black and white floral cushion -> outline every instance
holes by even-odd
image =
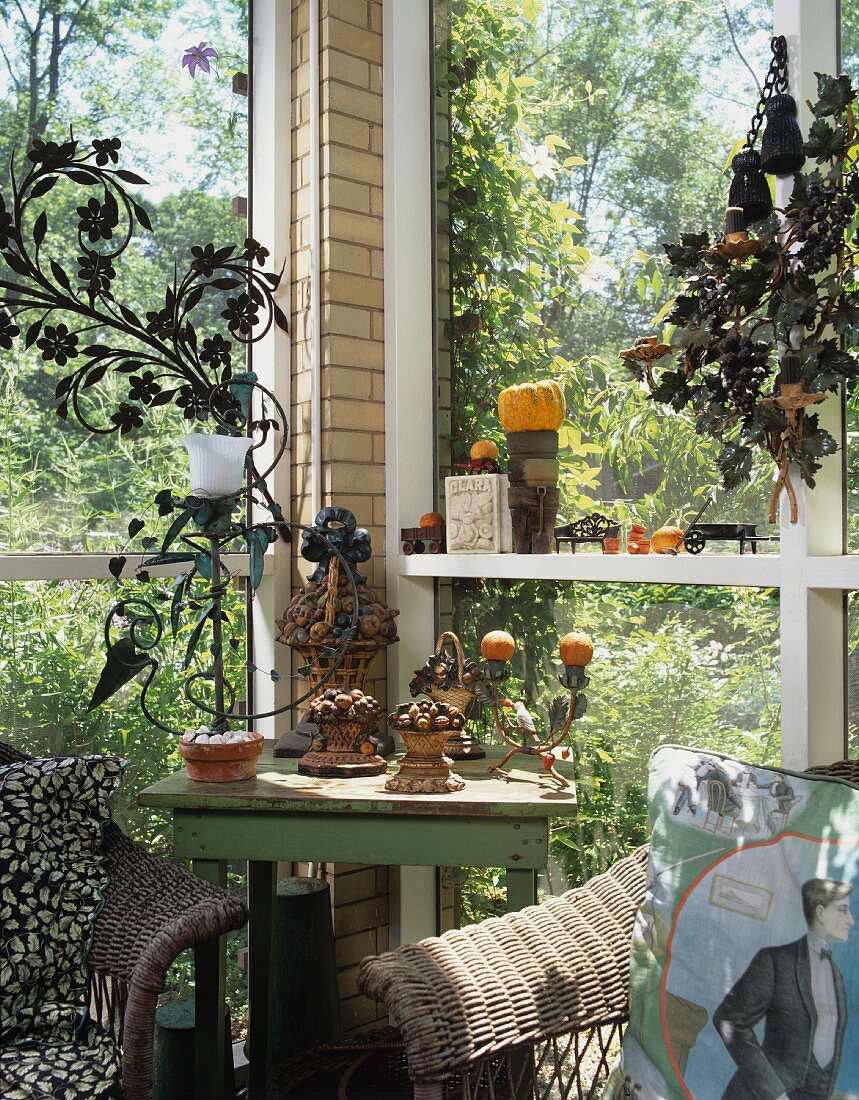
[[[119,1055],[112,1038],[87,1018],[87,961],[95,919],[103,903],[108,874],[102,852],[103,829],[110,817],[110,800],[119,785],[126,762],[112,757],[83,757],[25,761],[0,768],[0,1054],[0,1095],[6,1100],[32,1100],[50,1097],[59,1100],[87,1100],[118,1095]]]

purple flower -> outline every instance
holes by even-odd
[[[218,59],[218,51],[203,41],[198,45],[187,48],[182,60],[182,67],[187,67],[192,78],[195,76],[197,68],[207,74],[211,72],[211,62]]]

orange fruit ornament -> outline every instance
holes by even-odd
[[[586,665],[592,660],[594,653],[593,643],[589,636],[582,632],[574,631],[565,635],[560,641],[560,654],[562,662],[566,667],[582,667]]]
[[[682,541],[678,542],[682,537],[684,533],[684,529],[674,526],[664,526],[654,532],[651,538],[651,548],[654,553],[661,553],[667,550],[676,550],[681,553],[685,548]]]
[[[481,654],[485,660],[505,662],[509,660],[515,651],[515,642],[512,636],[506,631],[499,630],[486,633],[481,642]]]
[[[470,458],[473,462],[482,460],[497,461],[499,453],[497,444],[491,440],[478,440],[470,447]]]
[[[438,512],[430,512],[421,516],[418,526],[421,528],[443,526],[445,523],[444,517]]]

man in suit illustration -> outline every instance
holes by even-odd
[[[847,1015],[843,976],[833,961],[829,944],[846,942],[854,922],[848,899],[853,886],[836,880],[815,878],[802,884],[802,905],[809,932],[796,942],[761,949],[714,1013],[713,1022],[738,1067],[721,1100],[828,1100],[832,1097],[840,1065]],[[754,1029],[763,1020],[765,1028],[761,1041]]]

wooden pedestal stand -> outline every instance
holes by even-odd
[[[509,464],[509,482],[508,499],[512,522],[514,548],[517,553],[549,554],[555,550],[554,533],[559,502],[558,431],[523,431],[507,433]]]
[[[386,780],[385,789],[401,793],[418,794],[441,794],[462,790],[465,784],[462,778],[451,771],[451,761],[444,753],[447,731],[435,731],[424,733],[401,731],[407,752],[400,762],[399,771]]]

